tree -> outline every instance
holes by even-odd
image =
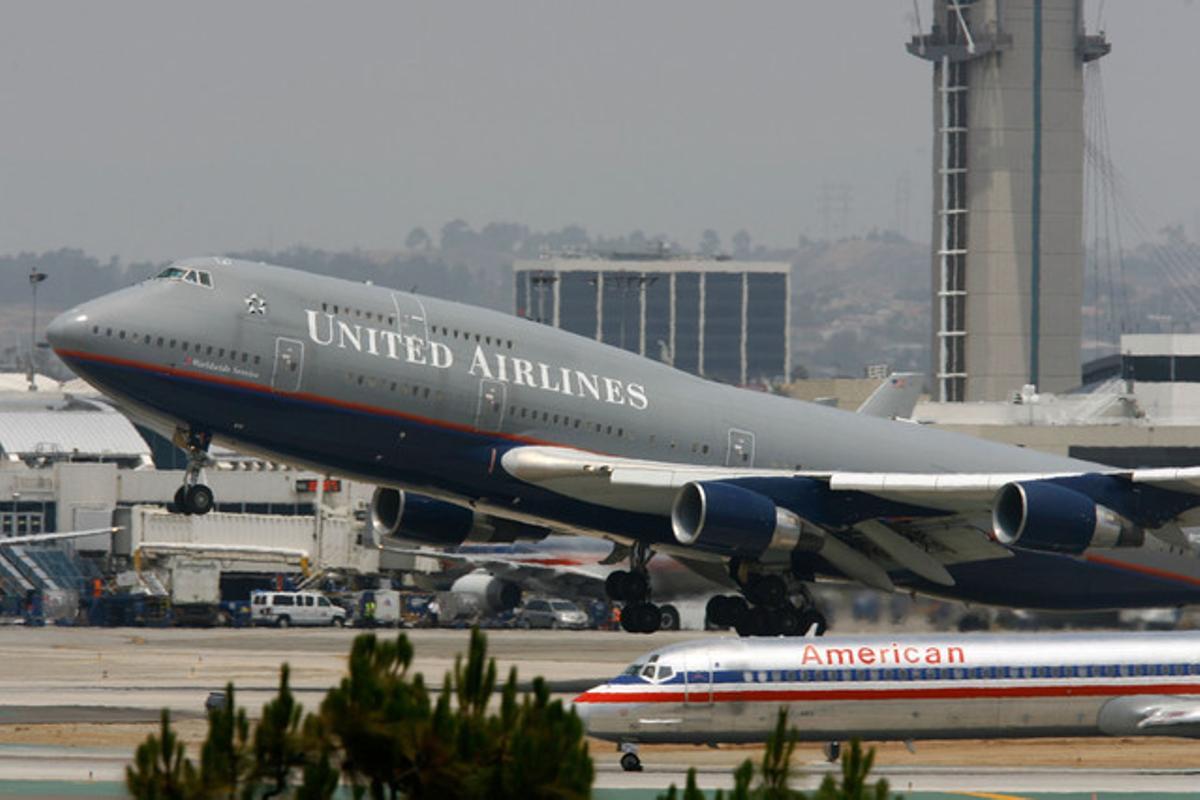
[[[236,798],[239,787],[252,766],[252,758],[249,749],[249,725],[245,711],[236,707],[236,699],[234,687],[231,681],[226,687],[224,704],[209,711],[209,724],[208,735],[201,749],[200,776],[204,795],[212,797]]]
[[[126,767],[126,785],[132,796],[148,800],[173,800],[202,796],[196,789],[198,777],[194,766],[185,756],[184,745],[170,728],[170,715],[168,709],[162,709],[158,737],[153,734],[135,751],[134,764]]]
[[[752,241],[750,234],[744,229],[740,229],[732,236],[733,253],[735,257],[742,258],[748,257],[751,253]]]
[[[544,681],[535,678],[532,692],[518,697],[516,670],[509,673],[497,711],[489,711],[496,684],[496,663],[487,657],[485,635],[474,629],[466,657],[458,656],[434,701],[420,673],[410,674],[414,648],[404,634],[390,642],[366,634],[353,641],[346,678],[328,692],[318,712],[305,715],[290,690],[288,666],[282,666],[278,693],[265,707],[251,733],[244,710],[235,708],[233,686],[228,686],[226,707],[210,712],[208,736],[202,748],[199,772],[185,754],[164,713],[162,731],[139,747],[127,774],[127,789],[137,798],[332,798],[344,774],[357,797],[388,798],[540,798],[564,800],[589,797],[594,771],[580,719],[551,696]]]
[[[253,744],[254,767],[249,780],[253,785],[265,785],[264,799],[285,793],[289,787],[293,774],[304,767],[309,761],[307,748],[300,731],[302,707],[296,700],[289,687],[289,667],[285,663],[281,668],[280,685],[277,697],[264,705],[260,719],[254,731]]]
[[[727,796],[722,790],[716,793],[715,800],[806,800],[803,792],[789,788],[792,777],[791,760],[794,754],[796,735],[787,729],[787,711],[782,707],[778,713],[776,726],[768,738],[759,769],[758,785],[753,785],[756,772],[754,763],[748,758],[734,771],[734,785]],[[887,800],[890,796],[886,780],[880,780],[871,786],[866,783],[874,760],[874,749],[864,753],[859,740],[852,740],[847,753],[842,756],[840,781],[831,774],[827,774],[812,800]],[[671,785],[667,793],[659,796],[659,800],[701,800],[705,795],[696,786],[696,772],[693,767],[688,773],[686,786],[681,796],[675,785]]]
[[[432,239],[424,227],[418,226],[412,229],[406,238],[405,245],[409,250],[428,250],[432,248]]]

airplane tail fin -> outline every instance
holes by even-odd
[[[893,373],[887,377],[857,410],[857,413],[889,419],[910,419],[921,391],[921,373]]]

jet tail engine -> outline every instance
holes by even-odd
[[[494,614],[513,609],[521,603],[522,593],[520,586],[515,583],[494,576],[483,570],[477,570],[459,578],[452,584],[450,592],[470,597],[472,602],[485,614]]]

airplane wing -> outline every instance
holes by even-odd
[[[577,563],[563,563],[562,559],[552,558],[542,559],[533,555],[517,555],[474,553],[460,553],[431,548],[414,548],[381,544],[380,549],[391,553],[432,558],[485,569],[498,577],[517,579],[521,574],[536,574],[540,577],[572,576],[602,583],[605,572],[592,565]]]
[[[919,373],[893,373],[887,377],[873,393],[857,408],[857,413],[889,419],[911,419],[915,406],[920,395],[923,375]]]
[[[17,545],[36,544],[46,542],[67,540],[81,538],[103,534],[109,534],[118,532],[123,529],[119,527],[111,527],[88,530],[60,532],[0,538],[0,547]]]
[[[1016,547],[1079,555],[1091,547],[1184,545],[1180,526],[1200,524],[1200,468],[1127,470],[1106,468],[1093,473],[872,473],[782,470],[691,465],[603,456],[564,448],[531,446],[514,448],[503,455],[502,466],[513,477],[580,501],[638,513],[671,517],[687,486],[706,503],[706,486],[728,498],[727,520],[735,531],[748,500],[765,499],[771,512],[782,508],[809,525],[800,536],[810,536],[807,547],[848,576],[872,587],[893,590],[888,570],[901,567],[937,584],[953,585],[946,564],[1009,557]],[[706,548],[702,538],[678,544],[718,555],[747,555],[738,551],[740,535]],[[707,518],[703,511],[692,519],[702,526]],[[1144,537],[1151,532],[1161,543]]]
[[[462,565],[466,570],[461,574],[450,568],[449,573],[456,578],[470,571],[484,571],[493,576],[520,585],[524,590],[547,594],[563,595],[564,591],[582,596],[603,597],[605,571],[596,565],[562,563],[561,559],[539,559],[535,556],[509,556],[505,554],[465,553],[449,552],[433,548],[415,548],[382,544],[380,550],[407,555],[435,558],[444,564],[449,563]]]

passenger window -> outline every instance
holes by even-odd
[[[119,333],[119,338],[123,340],[124,339],[126,338],[126,333],[124,330],[120,330]]]
[[[315,604],[314,598],[311,596],[304,597],[305,605],[310,607]]]
[[[294,598],[290,595],[275,595],[272,600],[272,605],[279,606],[294,606]]]
[[[328,599],[324,597],[320,597],[318,600],[318,605],[322,607],[327,607],[331,605]]]

